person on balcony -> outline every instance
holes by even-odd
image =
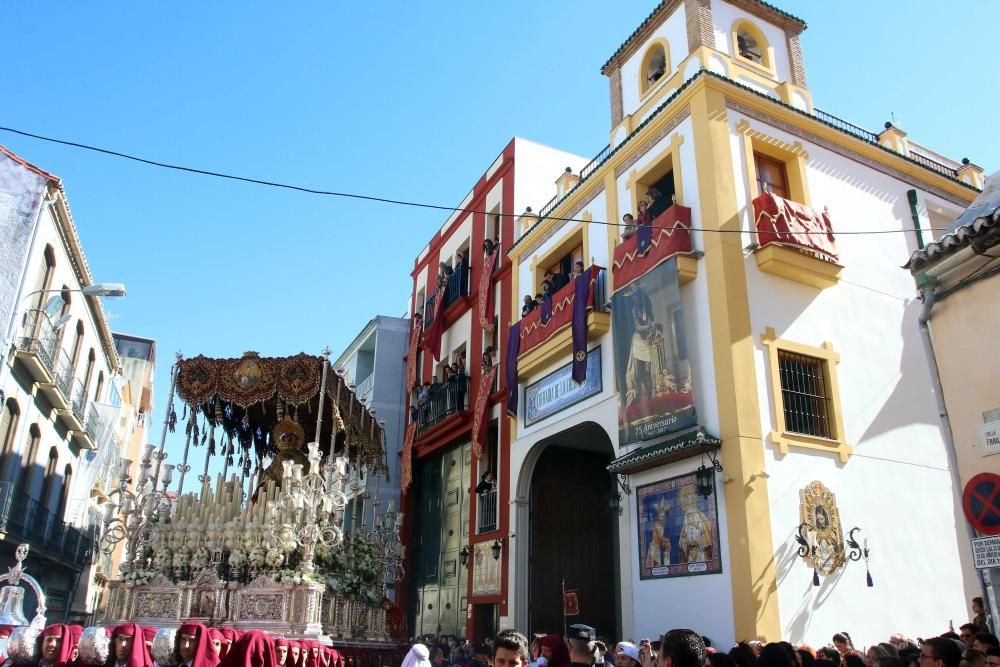
[[[636,230],[635,217],[630,213],[626,213],[621,217],[624,224],[624,228],[621,239],[626,240],[630,238],[635,234]]]
[[[482,474],[481,479],[476,488],[476,493],[480,495],[486,494],[496,489],[496,483],[494,473],[488,470]]]
[[[489,346],[483,351],[482,366],[482,370],[484,374],[494,367],[495,348],[493,346]]]
[[[561,266],[557,265],[551,273],[550,281],[553,287],[553,293],[558,291],[568,284],[570,281],[569,277],[562,272]]]
[[[668,208],[672,202],[655,188],[650,188],[646,194],[647,209],[650,216],[650,221],[654,220]]]
[[[529,294],[524,296],[523,300],[522,311],[522,318],[535,309],[537,305],[535,299]]]
[[[449,406],[458,410],[465,410],[466,380],[467,380],[464,369],[457,362],[452,364],[450,369],[449,384],[449,393],[453,403]]]
[[[582,261],[578,261],[573,264],[573,269],[570,279],[574,280],[584,274],[585,269],[584,265]]]
[[[648,211],[648,207],[649,203],[647,199],[643,199],[638,204],[638,215],[636,219],[636,226],[648,225],[651,223],[652,219]]]

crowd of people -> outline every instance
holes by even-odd
[[[410,420],[423,426],[427,425],[435,415],[449,414],[456,409],[464,409],[468,389],[468,376],[466,372],[466,357],[464,352],[460,352],[453,363],[442,366],[443,382],[436,374],[422,384],[415,384],[411,387],[410,406]]]
[[[650,188],[639,202],[637,206],[637,216],[628,211],[622,216],[623,228],[622,239],[627,239],[635,235],[639,227],[649,225],[661,214],[672,205],[673,201],[663,195],[655,188]]]
[[[616,644],[598,635],[594,628],[580,624],[570,626],[566,637],[559,634],[536,634],[530,641],[521,633],[509,629],[478,646],[454,640],[437,642],[430,638],[413,646],[402,667],[551,667],[585,667],[612,664],[616,667],[1000,667],[1000,640],[989,630],[982,600],[977,597],[972,600],[973,620],[959,627],[960,633],[951,631],[935,637],[911,639],[896,633],[884,641],[858,649],[847,632],[835,633],[828,645],[817,648],[804,644],[797,645],[784,641],[773,642],[747,641],[738,643],[727,651],[714,648],[710,639],[688,629],[669,630],[658,640],[643,639],[637,643],[622,641]]]
[[[524,296],[521,315],[523,317],[537,308],[541,308],[546,302],[550,302],[554,294],[584,273],[585,268],[583,261],[577,261],[572,264],[572,269],[569,275],[564,274],[561,268],[558,264],[550,269],[544,271],[541,286],[541,291],[533,297],[529,294]]]

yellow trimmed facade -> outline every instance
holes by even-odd
[[[518,226],[523,233],[508,253],[513,266],[513,312],[519,312],[521,294],[540,282],[542,268],[578,244],[595,264],[608,267],[619,239],[622,214],[633,213],[650,185],[671,174],[677,203],[691,208],[694,253],[676,256],[699,426],[722,441],[719,455],[724,472],[716,477],[723,574],[642,580],[636,548],[641,521],[635,495],[621,494],[622,512],[618,524],[621,637],[654,636],[669,627],[695,627],[717,643],[757,639],[826,644],[848,613],[857,643],[881,641],[892,632],[931,621],[915,600],[893,620],[873,615],[919,566],[889,548],[898,528],[898,498],[920,480],[927,490],[913,510],[945,532],[954,514],[944,449],[926,373],[909,352],[920,344],[909,322],[912,287],[898,269],[913,242],[909,211],[896,200],[912,187],[933,210],[960,211],[975,197],[979,174],[960,165],[935,170],[911,159],[911,145],[892,133],[877,143],[840,129],[815,112],[800,56],[789,47],[805,27],[799,20],[756,0],[708,1],[711,30],[694,27],[684,12],[701,2],[664,2],[603,68],[612,83],[612,118],[619,103],[622,116],[611,128],[610,155],[571,189],[543,219],[525,213]],[[812,590],[809,569],[796,558],[800,490],[817,479],[836,493],[844,520],[878,542],[878,568],[886,582],[868,591],[855,563]],[[751,201],[759,195],[754,153],[779,161],[786,170],[789,199],[817,210],[828,209],[840,258],[837,265],[785,244],[757,245]],[[511,469],[529,475],[540,447],[587,422],[603,427],[620,457],[639,449],[618,447],[617,394],[612,369],[614,334],[609,313],[594,312],[588,317],[588,345],[601,347],[606,372],[601,393],[529,426],[521,415],[512,419]],[[780,364],[781,351],[812,358],[823,366],[822,396],[830,421],[830,438],[788,430]],[[571,338],[568,328],[520,358],[519,379],[523,389],[570,362]],[[697,455],[634,472],[628,481],[633,487],[692,472],[701,463]],[[959,617],[968,583],[956,574],[940,607]],[[763,51],[762,64],[738,55],[737,30],[747,30]],[[534,631],[526,599],[510,599],[511,625]],[[643,80],[651,54],[662,47],[668,70],[651,86]],[[959,562],[955,544],[940,543],[921,556],[940,563]],[[531,485],[513,473],[512,502],[529,502],[517,490]],[[867,236],[836,233],[895,229],[901,233]],[[616,289],[609,270],[605,278],[608,300]],[[527,525],[513,525],[519,540],[531,532]],[[873,489],[875,479],[893,479],[884,489]],[[510,581],[523,577],[511,564]],[[719,35],[712,44],[700,36]]]

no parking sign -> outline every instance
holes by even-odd
[[[1000,475],[992,473],[980,473],[971,478],[965,487],[963,494],[963,511],[970,524],[980,533],[987,535],[995,535],[1000,534]]]

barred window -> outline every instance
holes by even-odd
[[[832,408],[826,375],[825,360],[778,349],[779,372],[785,425],[787,431],[829,439],[833,438],[831,423]]]

